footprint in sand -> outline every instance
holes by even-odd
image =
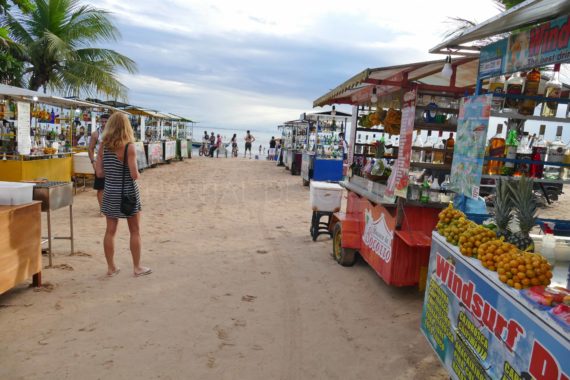
[[[47,282],[44,282],[41,287],[34,287],[33,291],[36,292],[51,292],[55,289],[55,285],[51,283]],[[30,286],[32,286],[31,284]]]
[[[266,250],[257,250],[256,253],[261,254],[266,254],[269,252]]]
[[[222,328],[218,326],[217,325],[214,329],[214,332],[215,330],[217,334],[217,338],[221,340],[228,340],[229,338],[228,333]]]
[[[242,301],[247,302],[252,302],[258,297],[250,295],[244,295],[246,296],[242,296]]]
[[[207,365],[209,368],[214,368],[216,365],[216,358],[211,355],[213,354],[208,354],[208,358]]]
[[[64,263],[64,264],[53,265],[52,267],[47,266],[43,268],[46,269],[57,269],[69,271],[73,271],[74,269],[73,267],[69,265]]]

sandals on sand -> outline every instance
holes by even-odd
[[[136,272],[134,275],[135,277],[139,277],[151,274],[152,272],[153,271],[149,268],[142,268],[145,269],[141,272],[137,274]]]

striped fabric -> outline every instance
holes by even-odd
[[[121,199],[121,192],[123,173],[123,164],[114,152],[104,149],[103,160],[103,165],[105,176],[105,186],[103,195],[103,199],[101,207],[101,212],[108,217],[115,218],[128,218],[120,211]],[[126,168],[125,185],[124,190],[125,194],[135,195],[137,200],[136,204],[135,213],[141,212],[141,205],[139,191],[137,184],[132,178],[128,167]]]

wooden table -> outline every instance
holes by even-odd
[[[41,202],[35,201],[28,204],[16,206],[0,206],[0,294],[1,294],[33,276],[33,286],[41,286],[41,271],[42,267],[41,244]]]

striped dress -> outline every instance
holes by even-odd
[[[115,152],[104,149],[103,158],[103,167],[105,175],[105,186],[101,208],[101,212],[108,217],[115,218],[129,218],[121,212],[121,195],[123,172],[124,167],[123,162],[119,160]],[[124,193],[136,196],[136,202],[135,213],[141,212],[141,205],[139,191],[137,183],[133,180],[127,166],[126,170]]]

